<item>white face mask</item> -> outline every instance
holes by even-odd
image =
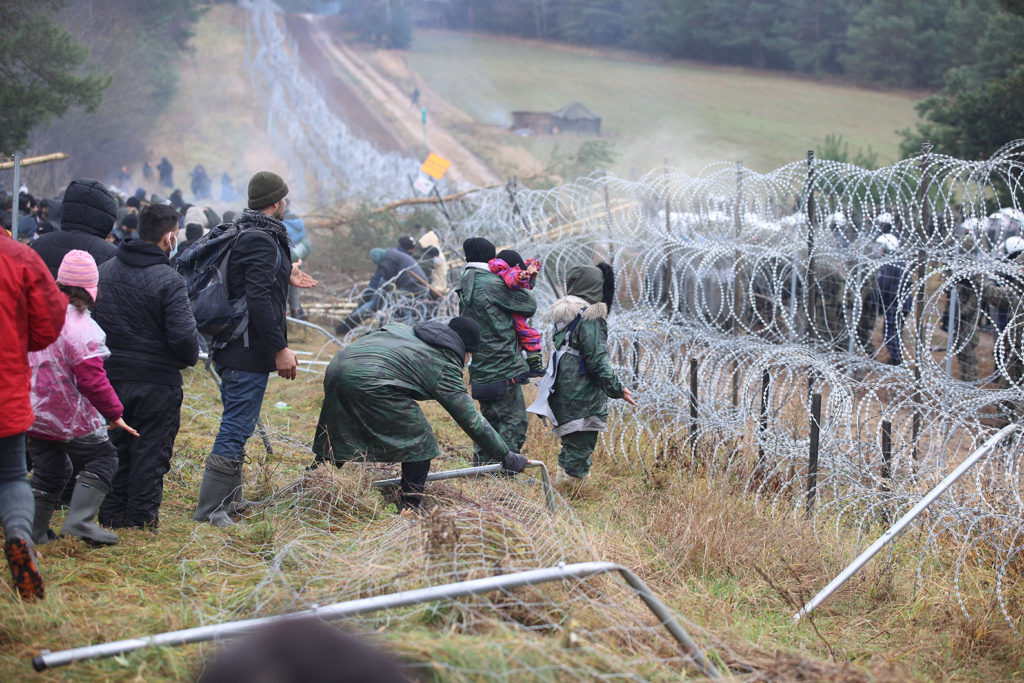
[[[178,240],[175,234],[170,239],[172,245],[168,254],[168,258],[174,258],[178,252]]]

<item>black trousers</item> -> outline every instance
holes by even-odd
[[[406,507],[419,508],[422,504],[422,497],[430,468],[431,460],[413,462],[401,462],[401,469],[402,473],[401,482],[402,500]]]
[[[117,429],[112,437],[117,450],[117,467],[111,490],[101,506],[99,517],[101,523],[112,528],[125,527],[157,527],[159,507],[162,501],[163,477],[169,471],[174,442],[180,426],[180,412],[183,394],[181,387],[126,381],[113,381],[112,385],[124,407],[123,419],[141,434],[137,438]]]
[[[52,495],[60,494],[75,472],[89,472],[109,486],[111,482],[117,463],[116,451],[110,440],[106,438],[99,440],[91,435],[67,441],[51,441],[27,436],[26,447],[33,463],[33,469],[30,483],[33,488]]]

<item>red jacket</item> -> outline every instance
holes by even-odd
[[[0,230],[0,400],[3,404],[0,414],[0,439],[25,432],[33,423],[33,414],[30,401],[31,373],[27,357],[28,351],[42,350],[58,338],[64,324],[68,300],[60,291],[48,269],[38,254],[28,247],[12,239],[4,230]]]

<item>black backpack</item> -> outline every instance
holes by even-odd
[[[249,319],[246,299],[244,295],[232,301],[228,294],[228,265],[231,252],[242,232],[238,224],[221,224],[199,239],[177,259],[176,268],[185,280],[187,294],[191,304],[198,331],[204,335],[212,337],[212,348],[222,348],[242,335],[247,331]],[[280,250],[275,249],[277,256],[274,273],[280,265]]]

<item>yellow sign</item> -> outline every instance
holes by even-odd
[[[451,162],[431,152],[422,165],[420,170],[436,180],[440,180],[451,165]]]

